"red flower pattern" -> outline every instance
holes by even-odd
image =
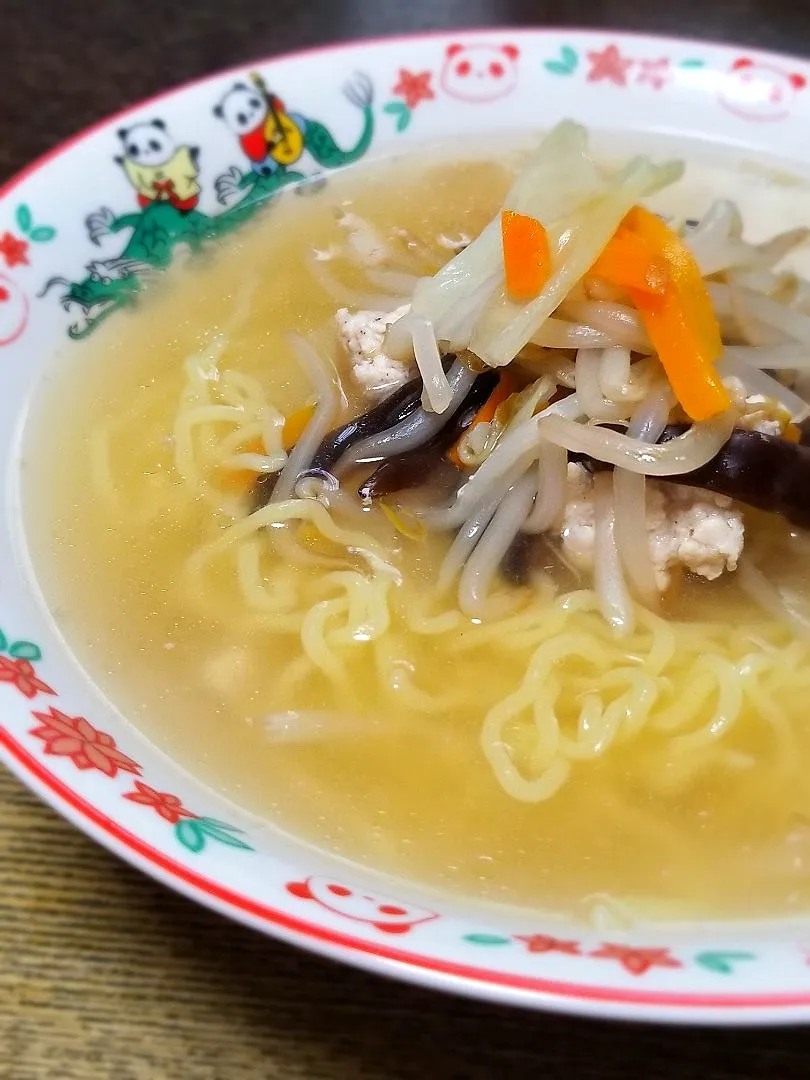
[[[662,90],[666,85],[670,76],[670,61],[665,58],[654,60],[647,60],[643,59],[638,61],[639,69],[635,82],[649,84],[654,90]]]
[[[556,952],[576,956],[581,955],[579,943],[575,940],[565,940],[542,934],[534,934],[530,935],[517,935],[515,939],[525,943],[529,953],[545,953]]]
[[[591,82],[608,81],[618,86],[627,86],[627,72],[634,62],[632,59],[622,57],[620,51],[616,45],[610,45],[600,51],[587,52],[587,57],[591,67],[587,76],[587,81]]]
[[[27,253],[29,246],[27,241],[18,239],[6,231],[0,239],[0,254],[3,258],[7,267],[12,268],[18,265],[28,265]]]
[[[123,797],[128,800],[154,809],[159,816],[171,824],[175,824],[182,818],[194,818],[198,816],[184,807],[181,800],[176,796],[165,792],[161,792],[140,781],[135,781],[135,790],[125,793]]]
[[[31,662],[25,659],[17,659],[0,656],[0,682],[6,682],[15,686],[25,697],[32,699],[39,693],[54,695],[56,692],[47,684],[38,678]]]
[[[587,954],[593,958],[617,960],[631,974],[638,976],[643,975],[653,967],[674,968],[680,968],[684,965],[677,959],[670,955],[669,948],[646,948],[632,947],[616,944],[605,943],[598,949]]]
[[[140,775],[141,767],[117,748],[115,741],[111,736],[96,729],[84,717],[71,717],[52,707],[45,713],[33,712],[33,716],[40,721],[40,726],[31,730],[31,734],[45,742],[45,753],[49,755],[69,757],[75,766],[81,770],[96,769],[112,779],[121,771]]]
[[[391,93],[403,97],[409,109],[413,109],[423,100],[433,99],[435,95],[430,86],[432,74],[429,70],[417,73],[410,72],[405,69],[399,69],[399,80],[393,88]]]

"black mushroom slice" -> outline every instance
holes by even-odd
[[[736,428],[726,443],[710,462],[691,472],[663,478],[668,482],[701,488],[726,496],[761,510],[779,514],[797,527],[810,528],[810,447],[791,442],[781,437]],[[594,471],[609,469],[613,466],[582,454],[571,454],[569,459],[581,462]],[[684,433],[688,425],[675,424],[666,426],[659,442],[665,443]]]
[[[496,372],[486,372],[477,377],[459,409],[436,435],[422,446],[389,458],[379,465],[358,489],[358,494],[362,500],[372,499],[417,486],[425,480],[435,470],[443,455],[471,425],[476,415],[496,387],[499,377]]]
[[[250,493],[250,512],[253,513],[267,505],[271,499],[279,476],[279,472],[273,472],[260,474],[253,486]]]
[[[417,376],[395,390],[376,406],[328,433],[319,446],[310,464],[302,475],[318,475],[329,474],[346,451],[362,439],[378,434],[406,419],[420,406],[423,387],[421,376]],[[270,501],[279,473],[271,473],[259,477],[252,491],[252,510],[260,509]],[[442,358],[442,365],[445,372],[451,367],[456,358],[455,354],[449,353]]]
[[[423,384],[421,377],[417,376],[394,391],[375,407],[349,421],[326,435],[305,472],[314,474],[331,472],[345,452],[362,439],[376,435],[398,424],[409,416],[420,406]],[[455,354],[447,354],[441,359],[445,373],[455,360]]]

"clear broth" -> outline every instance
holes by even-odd
[[[28,534],[41,586],[70,644],[94,680],[125,715],[163,749],[239,805],[344,857],[463,894],[528,906],[576,910],[593,894],[642,899],[651,911],[712,915],[768,913],[805,909],[810,901],[810,786],[810,731],[802,701],[786,719],[796,740],[796,767],[786,773],[773,766],[769,734],[752,721],[731,742],[762,765],[742,772],[705,770],[683,791],[649,784],[649,744],[644,737],[593,763],[578,765],[570,782],[550,802],[527,806],[507,796],[494,779],[478,743],[485,709],[516,686],[528,652],[485,665],[475,651],[436,656],[430,637],[413,641],[409,657],[419,682],[437,696],[459,683],[470,689],[473,705],[421,715],[380,698],[359,648],[351,713],[370,718],[357,738],[334,738],[297,746],[269,739],[263,718],[285,709],[342,707],[321,684],[306,685],[292,697],[279,689],[284,673],[301,651],[297,638],[239,627],[239,599],[229,581],[218,581],[217,617],[201,614],[183,601],[177,586],[186,559],[212,527],[207,506],[173,503],[175,485],[169,436],[183,380],[182,364],[219,330],[228,334],[227,366],[261,377],[283,413],[300,405],[310,392],[284,341],[287,330],[309,331],[332,317],[337,304],[313,282],[302,253],[312,246],[325,250],[338,238],[335,207],[357,211],[387,234],[397,225],[428,241],[440,235],[476,234],[495,210],[511,175],[506,165],[487,162],[426,162],[405,169],[401,162],[354,171],[307,198],[291,194],[217,253],[160,282],[136,313],[112,318],[90,345],[63,359],[44,384],[28,429],[26,485]],[[685,585],[671,613],[734,621],[757,618],[729,583]],[[434,539],[417,546],[400,543],[396,557],[415,604],[429,594],[446,541]],[[111,424],[110,459],[120,500],[114,507],[91,495],[93,435]],[[360,274],[348,284],[369,291]]]

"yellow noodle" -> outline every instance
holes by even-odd
[[[716,678],[718,697],[714,712],[708,724],[702,729],[691,734],[676,736],[671,742],[672,750],[678,752],[690,752],[704,747],[709,742],[725,736],[738,718],[742,704],[742,689],[739,670],[727,660],[717,657],[707,656],[702,660]]]
[[[406,605],[396,616],[412,633],[446,643],[453,653],[491,655],[494,650],[509,662],[531,652],[515,690],[489,708],[481,732],[481,747],[503,789],[524,802],[550,798],[569,777],[572,762],[583,763],[609,754],[616,743],[635,740],[648,726],[670,740],[671,752],[678,755],[680,780],[687,783],[694,755],[728,734],[741,708],[738,668],[717,653],[718,626],[701,622],[678,626],[650,612],[639,611],[638,630],[620,650],[600,617],[596,596],[587,588],[555,598],[553,585],[541,583],[535,595],[516,612],[478,625],[468,623],[457,610],[432,611],[424,602]],[[340,526],[327,508],[315,500],[291,500],[269,505],[227,527],[190,557],[187,570],[200,595],[206,587],[198,575],[233,550],[236,577],[245,605],[264,618],[274,612],[285,613],[285,631],[298,632],[303,653],[284,685],[290,690],[314,670],[338,686],[347,686],[349,652],[365,641],[375,642],[375,661],[382,687],[416,712],[435,715],[463,705],[464,693],[432,693],[418,686],[410,669],[390,650],[407,648],[393,632],[390,588],[400,577],[377,541],[367,532]],[[197,373],[187,391],[174,433],[178,470],[197,485],[204,484],[203,464],[239,463],[238,447],[264,433],[269,415],[274,436],[282,427],[255,380],[226,370],[216,382]],[[289,569],[308,564],[321,568],[325,596],[309,599],[294,588]],[[305,521],[339,552],[334,557],[302,545],[283,525],[294,520]],[[746,695],[782,741],[781,759],[787,755],[784,728],[777,721],[778,710],[765,708],[759,682],[749,681]],[[704,728],[690,730],[712,695],[718,696],[713,716]],[[263,552],[285,551],[285,563],[276,562],[270,577],[262,570]],[[745,626],[729,639],[731,654],[748,640]],[[230,433],[213,439],[211,429],[226,422],[236,425]],[[357,558],[367,565],[364,573],[348,567]],[[256,469],[269,462],[269,456],[249,461]],[[551,670],[564,672],[563,687]],[[760,653],[759,669],[771,669]],[[797,662],[802,655],[795,647],[790,659]],[[621,665],[622,655],[636,666]]]
[[[120,502],[120,495],[116,486],[111,465],[109,440],[110,436],[109,426],[105,425],[92,434],[91,461],[91,478],[96,492],[112,507],[117,507]]]
[[[220,714],[198,718],[209,729],[198,755],[231,757],[248,771],[245,800],[353,858],[383,849],[392,867],[455,888],[451,864],[477,853],[459,872],[466,888],[490,875],[493,896],[507,877],[521,898],[533,899],[548,866],[571,874],[569,900],[600,891],[600,876],[643,907],[680,880],[705,889],[717,878],[716,894],[734,898],[751,878],[727,854],[743,838],[784,836],[789,814],[810,815],[802,777],[810,750],[801,704],[810,689],[810,646],[736,601],[735,587],[683,583],[684,602],[672,599],[672,619],[638,609],[634,634],[618,643],[602,619],[592,588],[559,593],[570,576],[540,576],[510,615],[474,624],[432,589],[446,541],[431,535],[419,546],[396,534],[380,514],[358,506],[353,474],[340,493],[270,504],[248,516],[248,497],[227,492],[227,470],[270,472],[284,465],[284,416],[304,406],[309,387],[294,383],[279,333],[260,317],[265,299],[237,316],[252,323],[235,342],[230,302],[211,323],[224,329],[200,354],[185,360],[197,343],[182,339],[169,376],[159,367],[129,401],[111,397],[113,411],[88,425],[88,449],[81,465],[110,521],[109,561],[116,571],[109,604],[95,617],[104,635],[116,624],[152,662],[143,664],[143,700],[162,720],[164,691],[176,681],[178,723],[188,725],[177,743],[193,759],[196,682],[234,683]],[[378,718],[380,737],[369,751],[360,736],[342,752],[334,746],[274,747],[263,755],[259,718],[274,712],[335,709]],[[411,812],[419,817],[425,873],[402,854],[411,840]],[[316,300],[304,330],[332,321],[334,311]],[[702,829],[703,811],[721,816],[715,844]],[[160,648],[173,646],[173,620],[182,625],[182,661]],[[137,523],[159,519],[153,546],[140,539]],[[294,274],[289,303],[284,332],[299,318]],[[451,841],[424,833],[436,813]],[[342,816],[356,836],[341,847]],[[94,529],[108,527],[100,511],[90,511]],[[646,861],[645,878],[633,879],[634,865]],[[227,780],[242,795],[236,765]]]
[[[301,643],[307,655],[315,666],[338,683],[345,683],[347,675],[344,663],[328,645],[326,641],[326,633],[329,620],[345,613],[349,602],[344,596],[333,600],[321,601],[308,610],[301,621]]]
[[[237,571],[241,593],[250,608],[277,613],[289,611],[295,606],[299,593],[294,580],[287,579],[276,573],[270,582],[262,575],[261,562],[263,553],[259,540],[245,542],[237,551]]]

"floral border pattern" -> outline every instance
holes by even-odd
[[[429,70],[414,72],[400,67],[397,81],[391,91],[394,98],[383,106],[383,111],[395,118],[395,128],[398,133],[404,132],[411,124],[413,113],[420,102],[433,100],[436,96],[431,86],[432,74]]]
[[[50,704],[47,711],[31,710],[31,715],[38,723],[28,731],[30,735],[42,742],[42,752],[45,756],[66,758],[80,771],[95,770],[113,781],[122,773],[142,777],[142,766],[120,750],[112,736],[94,726],[83,716],[72,716]],[[177,796],[158,790],[137,779],[131,791],[122,793],[123,799],[152,809],[163,820],[173,826],[175,838],[187,850],[195,854],[202,853],[209,841],[252,852],[254,848],[241,838],[243,830],[213,818],[198,815],[185,807]],[[34,665],[42,659],[42,649],[34,643],[24,640],[11,640],[0,630],[0,683],[6,683],[29,701],[42,695],[56,696],[56,691],[40,678]]]
[[[247,852],[255,852],[242,829],[212,817],[200,815],[186,807],[178,796],[147,784],[142,778],[143,767],[120,749],[112,736],[94,726],[84,716],[73,716],[50,704],[46,711],[30,710],[36,723],[28,733],[42,743],[42,755],[68,759],[80,771],[94,770],[111,780],[127,775],[134,778],[129,789],[119,792],[122,799],[150,810],[170,827],[178,844],[193,855],[204,853],[211,842]],[[691,964],[715,975],[732,976],[741,966],[758,960],[757,954],[741,949],[700,950],[688,959],[666,946],[644,947],[606,941],[593,948],[576,938],[560,938],[544,933],[506,935],[488,932],[472,932],[460,935],[461,942],[478,948],[519,947],[532,956],[558,955],[617,963],[625,973],[639,978],[654,969],[683,969]],[[332,913],[373,926],[385,934],[410,932],[419,924],[441,918],[440,914],[365,895],[362,900],[378,904],[374,917],[359,916],[352,907],[357,892],[343,883],[311,878],[306,882],[285,883],[286,892],[300,899],[314,901]],[[32,641],[11,639],[0,630],[0,681],[30,701],[40,696],[56,696],[56,691],[40,678],[35,665],[42,660],[42,649]],[[322,880],[326,883],[319,890],[310,883]]]
[[[562,43],[558,53],[543,62],[544,71],[558,78],[567,78],[582,75],[588,84],[599,84],[605,88],[626,88],[639,85],[660,92],[686,73],[709,69],[707,59],[690,53],[677,59],[666,55],[642,56],[633,50],[636,43],[641,50],[642,42],[628,44],[607,40],[601,48],[576,49],[570,43]],[[770,123],[784,121],[792,114],[797,96],[808,87],[808,79],[803,73],[771,59],[755,59],[750,56],[736,56],[725,69],[716,73],[716,99],[721,107],[738,118],[753,123]]]
[[[677,69],[695,69],[704,67],[707,61],[692,56],[675,61],[668,57],[639,58],[623,53],[619,45],[610,42],[601,49],[580,52],[568,44],[563,44],[557,56],[544,62],[543,66],[548,73],[561,77],[570,77],[584,71],[586,81],[590,83],[607,83],[619,87],[625,87],[631,84],[642,84],[659,91],[665,88]]]
[[[41,649],[31,641],[8,639],[0,633],[0,683],[32,705],[29,714],[34,722],[27,730],[43,763],[51,759],[117,783],[120,798],[165,823],[179,849],[196,857],[220,846],[243,852],[253,852],[249,834],[227,823],[191,810],[178,796],[145,782],[141,765],[118,746],[115,739],[69,709],[58,708],[59,696],[40,671]],[[537,62],[550,78],[578,78],[602,91],[639,87],[639,92],[661,93],[685,73],[710,69],[717,78],[719,106],[750,122],[785,120],[806,87],[805,76],[779,63],[737,55],[725,70],[685,49],[681,58],[673,54],[644,55],[644,39],[618,36],[599,43],[593,35],[573,35],[553,51],[551,34],[537,41]],[[577,938],[557,938],[545,933],[506,934],[482,930],[459,935],[472,954],[484,949],[507,950],[542,961],[596,962],[634,980],[662,971],[673,976],[698,968],[710,976],[728,980],[766,959],[743,948],[692,949],[633,945],[615,941],[588,943]],[[446,82],[447,61],[464,47],[453,44],[444,48],[443,59],[432,68],[417,64],[397,68],[389,81],[391,97],[381,110],[392,119],[395,132],[404,133],[413,122],[415,111],[434,104],[443,93],[461,98]],[[810,1004],[810,991],[721,997],[675,989],[639,993],[623,992],[619,982],[606,986],[550,985],[550,992],[592,1000],[709,1006]],[[56,237],[56,227],[41,223],[30,210],[37,200],[16,204],[12,222],[0,230],[0,267],[17,272],[29,269],[35,245],[47,244]],[[14,280],[0,272],[0,345],[16,340],[28,324],[28,299]],[[494,971],[473,973],[460,967],[454,972],[504,985],[535,986],[533,978]],[[22,328],[4,337],[3,303],[12,299],[24,316]],[[441,971],[441,962],[425,957],[399,956],[405,962]],[[302,901],[314,899],[280,881],[278,887]],[[297,929],[329,936],[322,926],[303,923]],[[794,945],[803,965],[810,965],[806,945]],[[761,116],[763,86],[774,99]],[[498,44],[514,60],[517,71],[517,48]],[[162,853],[141,843],[157,863]],[[588,43],[576,50],[570,42],[576,37]],[[363,948],[362,943],[343,940],[346,948]],[[42,773],[52,776],[57,791],[56,774],[43,767]],[[376,955],[394,958],[390,949]],[[6,741],[23,748],[9,735]],[[544,61],[541,47],[550,49]],[[403,912],[406,906],[388,905]]]

